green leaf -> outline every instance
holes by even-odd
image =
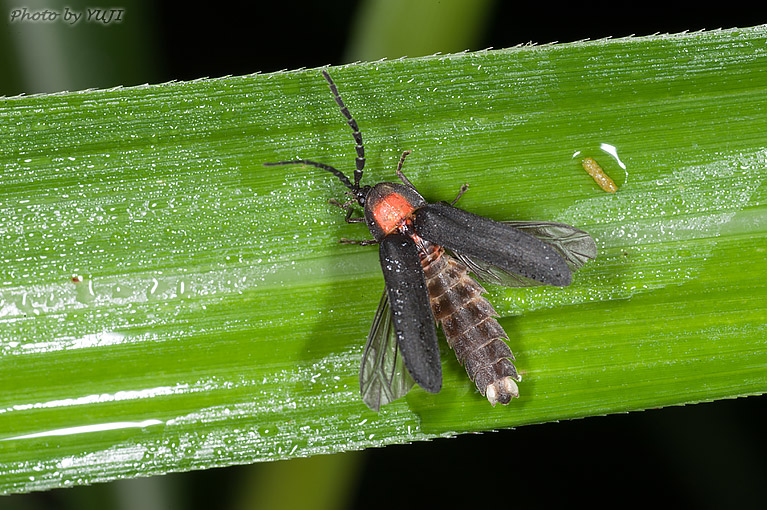
[[[361,225],[349,225],[327,199],[343,197],[344,186],[328,172],[305,166],[266,168],[261,163],[302,157],[352,171],[354,141],[317,69],[132,88],[4,99],[0,104],[0,158],[4,185],[0,196],[2,283],[0,290],[0,490],[20,492],[128,477],[343,451],[518,425],[763,393],[767,388],[765,205],[767,93],[767,28],[758,28],[520,48],[345,66],[330,70],[365,137],[368,160],[365,183],[392,180],[401,151],[411,149],[405,172],[429,201],[452,199],[462,183],[471,183],[460,207],[495,219],[554,220],[584,228],[596,238],[600,256],[580,271],[569,288],[488,289],[523,376],[519,400],[493,409],[476,390],[447,348],[443,346],[444,386],[437,396],[418,389],[375,414],[360,403],[357,371],[363,344],[383,287],[375,248],[339,245],[338,238],[367,238]],[[616,194],[604,193],[581,168],[580,158],[592,156],[619,185]]]

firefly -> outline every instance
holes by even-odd
[[[514,357],[507,343],[508,337],[496,319],[498,314],[484,295],[486,291],[478,281],[509,287],[545,285],[564,287],[571,283],[572,273],[597,255],[595,242],[588,233],[566,224],[542,221],[496,221],[456,208],[455,204],[467,189],[465,184],[452,202],[428,203],[401,170],[410,151],[403,152],[395,172],[400,182],[382,182],[372,186],[360,184],[366,161],[361,132],[329,74],[323,70],[322,74],[341,113],[352,131],[356,154],[353,180],[332,166],[309,160],[296,160],[265,163],[266,166],[301,164],[317,167],[335,175],[348,190],[351,200],[329,202],[343,209],[347,223],[365,223],[374,239],[358,240],[340,239],[343,244],[378,245],[385,288],[364,347],[360,375],[360,390],[363,402],[373,410],[402,397],[416,384],[430,393],[438,393],[442,386],[442,373],[436,325],[440,325],[447,341],[480,393],[494,406],[498,403],[506,404],[519,395],[518,383],[522,380],[513,363]],[[355,204],[363,209],[362,216],[355,215]]]

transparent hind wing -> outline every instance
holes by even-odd
[[[507,221],[505,223],[527,233],[552,246],[565,260],[572,271],[579,270],[586,262],[597,257],[597,248],[594,240],[587,232],[566,224],[554,222]]]
[[[465,265],[471,273],[475,275],[477,279],[484,283],[508,287],[529,287],[546,285],[544,283],[507,271],[487,262],[459,253],[451,252],[451,255]]]
[[[397,345],[396,333],[392,324],[391,311],[386,290],[385,289],[373,321],[363,353],[360,375],[360,390],[362,399],[368,407],[375,411],[379,410],[381,406],[398,399],[408,393],[415,383],[405,367]]]
[[[503,223],[518,229],[536,238],[552,247],[566,262],[571,271],[575,271],[582,267],[589,260],[596,258],[597,254],[596,244],[591,236],[584,231],[566,224],[553,222],[509,221]],[[537,281],[505,270],[481,260],[458,253],[452,254],[482,281],[492,284],[509,287],[527,287],[544,285]]]

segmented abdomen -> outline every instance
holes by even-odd
[[[448,343],[481,393],[494,405],[498,402],[508,404],[511,398],[519,396],[516,382],[519,378],[512,360],[514,355],[504,340],[509,338],[494,317],[498,316],[489,301],[482,296],[485,291],[480,284],[468,275],[468,269],[461,263],[444,253],[444,249],[429,242],[421,257],[432,309],[436,320],[440,322]]]

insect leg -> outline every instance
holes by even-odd
[[[335,84],[329,74],[323,69],[321,73],[328,83],[335,100],[343,116],[347,119],[347,123],[353,132],[353,137],[355,141],[356,145],[355,149],[357,154],[356,161],[356,169],[354,172],[354,182],[355,188],[358,188],[365,164],[365,157],[363,140],[357,123],[344,103]]]
[[[454,200],[450,203],[450,205],[454,206],[466,191],[468,190],[469,186],[468,184],[463,184],[460,189],[458,194]]]
[[[414,189],[415,187],[404,174],[402,171],[402,169],[405,159],[411,152],[410,150],[405,150],[402,154],[396,170],[396,174],[404,184]]]
[[[351,217],[354,211],[352,205],[356,203],[356,201],[352,200],[345,203],[341,203],[334,199],[331,199],[327,202],[345,210],[346,212],[345,221],[348,223],[363,223],[366,221],[364,217],[359,217],[353,218]]]

